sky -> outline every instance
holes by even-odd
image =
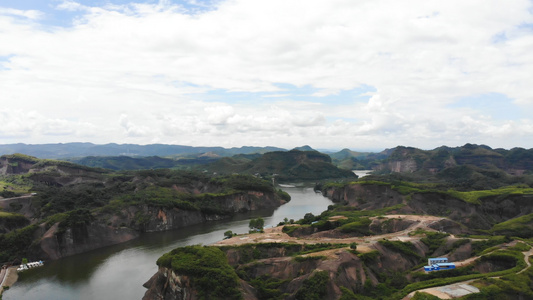
[[[400,145],[431,149],[444,145],[453,147],[471,143],[509,149],[514,147],[533,148],[533,0],[327,0],[175,0],[95,0],[91,1],[39,0],[0,0],[0,144],[21,143],[33,144],[74,142],[151,144],[155,143],[200,146],[275,146],[289,149],[304,145],[319,149],[382,150]]]

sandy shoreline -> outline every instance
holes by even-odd
[[[10,287],[11,286],[16,282],[18,278],[17,267],[15,266],[7,269],[3,279],[2,280],[0,287],[0,295],[2,294],[4,290],[4,286]]]

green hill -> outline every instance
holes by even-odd
[[[229,158],[224,158],[205,166],[205,170],[222,174],[228,173],[258,174],[264,177],[270,177],[275,176],[281,181],[306,180],[317,180],[329,178],[356,178],[352,171],[340,169],[332,164],[332,160],[328,155],[315,151],[308,151],[293,150],[286,152],[280,151],[268,152],[259,157],[253,158],[241,156]]]
[[[390,155],[374,167],[375,174],[400,174],[404,177],[409,177],[415,180],[424,179],[428,181],[444,181],[460,189],[490,189],[512,184],[523,183],[531,186],[533,182],[533,149],[514,148],[510,150],[500,149],[493,149],[484,145],[467,144],[463,146],[453,148],[444,146],[431,150],[423,150],[411,147],[400,146],[393,149]]]

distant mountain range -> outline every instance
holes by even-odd
[[[128,156],[132,157],[143,156],[181,157],[191,155],[206,154],[212,156],[224,157],[239,154],[263,153],[275,151],[287,151],[286,149],[275,147],[250,147],[246,146],[237,148],[209,147],[198,147],[178,145],[156,144],[143,145],[131,144],[117,144],[113,143],[100,145],[91,143],[69,143],[47,144],[27,144],[19,143],[17,144],[8,144],[0,145],[0,155],[8,154],[21,153],[39,158],[48,159],[53,159],[76,158],[91,156]]]
[[[121,144],[112,144],[98,145],[90,143],[65,143],[36,145],[18,144],[0,145],[0,155],[18,153],[41,158],[50,158],[70,161],[82,165],[117,170],[131,170],[164,168],[201,169],[215,172],[274,173],[283,173],[295,171],[294,167],[298,166],[298,178],[305,173],[302,168],[309,163],[293,162],[294,154],[281,155],[290,151],[282,148],[272,147],[242,147],[238,148],[208,147],[197,147],[178,145],[153,144],[149,145]],[[464,185],[487,183],[491,181],[510,184],[513,179],[508,176],[533,176],[533,149],[515,148],[509,150],[503,149],[494,149],[485,145],[466,144],[459,147],[450,147],[442,146],[432,150],[422,150],[417,148],[400,146],[382,151],[378,153],[353,151],[346,149],[333,153],[321,153],[306,145],[292,150],[307,153],[303,157],[313,165],[311,169],[318,170],[318,166],[311,156],[320,156],[320,160],[346,170],[371,169],[380,174],[398,173],[415,176],[447,178],[459,182]]]

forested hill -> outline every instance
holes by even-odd
[[[355,178],[354,173],[350,170],[344,170],[339,168],[332,164],[332,160],[328,155],[315,151],[301,151],[296,149],[287,152],[279,151],[269,152],[259,156],[239,156],[228,158],[223,158],[213,163],[203,166],[207,171],[221,173],[227,173],[258,174],[264,177],[276,176],[280,181],[303,180],[317,180],[337,178]]]
[[[207,164],[218,160],[220,157],[213,157],[206,155],[200,155],[196,157],[189,157],[177,159],[171,158],[167,158],[156,156],[139,157],[121,156],[91,156],[80,158],[66,159],[69,161],[78,164],[90,167],[103,168],[113,170],[132,170],[155,169],[167,168],[190,169],[200,165]]]
[[[431,150],[426,151],[411,147],[398,146],[378,168],[381,170],[388,170],[396,172],[409,171],[407,172],[426,171],[432,173],[437,173],[451,167],[469,165],[485,169],[499,169],[513,175],[521,175],[525,173],[533,171],[533,149],[514,148],[510,150],[502,149],[493,149],[484,145],[479,145],[467,144],[461,147],[457,147],[453,148],[444,146]]]
[[[237,213],[263,209],[273,209],[290,200],[290,195],[273,187],[271,182],[253,176],[241,175],[217,176],[213,174],[168,169],[112,172],[108,170],[88,167],[58,160],[44,160],[20,154],[0,156],[0,262],[12,262],[23,257],[45,259],[55,259],[130,240],[137,237],[141,233],[176,229],[195,224],[228,218]]]

